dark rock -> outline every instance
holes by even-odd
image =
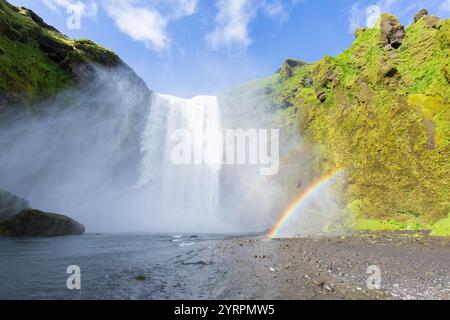
[[[327,97],[327,95],[325,91],[320,91],[322,92],[318,92],[317,95],[317,99],[322,103],[324,103],[326,101]]]
[[[393,16],[388,14],[384,14],[381,19],[381,25],[380,23],[381,30],[381,34],[383,45],[384,47],[389,46],[397,50],[402,44],[406,34],[404,26],[399,22],[397,18]]]
[[[0,190],[0,220],[8,219],[23,210],[29,208],[29,203],[25,200],[18,197],[8,192]]]
[[[3,31],[2,32],[9,40],[14,41],[23,42],[23,35],[19,34],[21,33],[12,28],[11,28]]]
[[[54,62],[58,64],[65,60],[67,58],[70,51],[73,50],[71,46],[55,40],[55,39],[46,36],[42,34],[37,36],[36,40],[39,44],[40,49]]]
[[[133,279],[140,281],[145,281],[146,280],[146,276],[142,275],[139,275],[137,276]]]
[[[414,21],[416,22],[422,18],[423,17],[428,15],[429,14],[427,10],[425,9],[423,9],[419,11],[414,17]]]
[[[305,63],[304,61],[291,58],[287,58],[284,63],[286,65],[291,68],[295,68],[301,66],[306,65],[306,61]]]
[[[395,77],[398,73],[398,70],[394,67],[389,67],[388,69],[384,70],[383,77],[387,78],[391,78]]]
[[[3,221],[3,234],[10,237],[50,237],[54,236],[77,235],[83,234],[85,230],[84,226],[69,217],[57,214],[47,213],[33,209],[26,209],[17,214],[10,219]]]
[[[287,58],[278,72],[281,75],[282,79],[286,79],[290,78],[293,74],[293,71],[297,68],[298,68],[307,64],[307,63],[301,60],[299,60],[291,58]]]

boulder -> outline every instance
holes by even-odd
[[[381,39],[384,47],[391,47],[397,50],[401,46],[406,35],[404,26],[399,22],[397,18],[391,15],[387,14],[383,14],[381,20],[380,26],[381,30]]]
[[[319,91],[321,92],[317,92],[316,95],[317,99],[322,103],[324,103],[326,101],[327,97],[327,95],[325,91]]]
[[[0,190],[0,220],[8,219],[23,210],[29,208],[29,204],[27,200],[22,199],[8,192]]]
[[[7,220],[3,220],[0,224],[0,234],[10,237],[47,237],[73,235],[82,235],[85,231],[84,226],[76,221],[66,216],[52,213],[48,213],[33,209],[26,209]]]
[[[427,10],[425,9],[423,9],[419,11],[414,17],[414,21],[416,22],[422,18],[423,17],[428,15],[429,14]]]

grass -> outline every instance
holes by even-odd
[[[24,8],[14,7],[4,0],[0,0],[0,92],[13,104],[17,102],[30,106],[43,98],[50,97],[65,88],[73,85],[79,79],[75,73],[76,66],[85,63],[97,63],[108,67],[120,64],[120,60],[113,52],[85,39],[73,40],[60,33],[56,30],[38,21],[32,12]],[[46,48],[51,47],[52,52],[46,53],[42,48],[42,43]],[[51,55],[59,56],[56,60]]]
[[[449,216],[445,219],[443,219],[437,222],[432,226],[431,231],[432,229],[431,235],[436,236],[450,236],[450,213]]]

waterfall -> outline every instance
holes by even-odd
[[[190,137],[192,154],[194,159],[201,159],[204,153],[217,151],[211,141],[207,139],[209,133],[220,130],[220,115],[217,97],[211,96],[199,96],[189,99],[184,99],[172,96],[154,93],[146,120],[146,127],[141,137],[141,172],[138,187],[149,189],[153,209],[152,216],[158,216],[158,221],[174,222],[181,227],[189,225],[190,229],[198,230],[202,227],[208,226],[209,231],[213,225],[218,227],[218,207],[220,163],[177,165],[172,161],[171,154],[174,144],[170,136],[177,130],[182,129],[189,133]]]

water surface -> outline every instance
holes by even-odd
[[[71,237],[16,239],[0,238],[0,299],[147,299],[206,298],[214,295],[215,279],[222,276],[213,266],[214,249],[223,236],[163,235],[129,234],[88,234],[83,236]],[[78,265],[81,270],[81,290],[68,290],[65,281],[70,275],[66,271],[69,265]],[[145,276],[146,280],[140,282],[134,278],[140,275]]]

